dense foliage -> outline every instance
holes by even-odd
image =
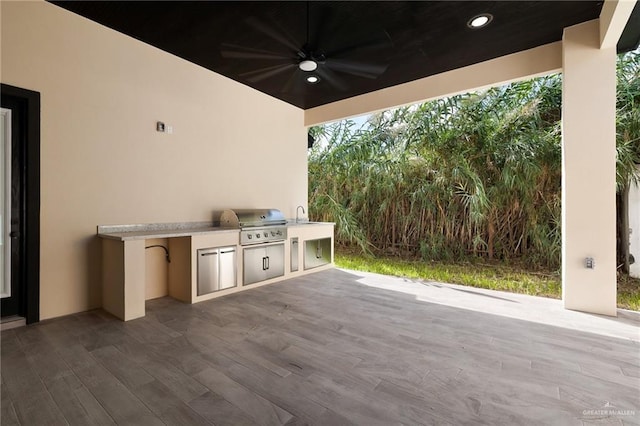
[[[520,258],[533,265],[556,269],[560,262],[561,236],[561,75],[552,75],[477,92],[454,96],[372,115],[364,126],[358,126],[350,120],[310,129],[319,141],[309,152],[309,210],[315,220],[336,221],[336,241],[341,244],[359,246],[364,252],[413,253],[431,260],[456,260],[472,256],[502,259]],[[640,161],[638,117],[640,55],[631,53],[620,58],[619,73],[626,75],[620,82],[618,157],[618,181],[621,188],[635,173],[634,161]]]

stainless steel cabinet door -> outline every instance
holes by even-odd
[[[331,238],[322,238],[324,239],[309,240],[305,241],[304,250],[304,270],[310,269],[327,264],[331,262]]]
[[[236,251],[235,247],[225,247],[219,249],[219,288],[220,290],[237,286],[236,285]]]
[[[219,289],[219,262],[218,264],[219,253],[218,249],[201,249],[197,251],[197,266],[198,270],[197,289],[197,294],[202,295],[210,293]]]
[[[267,276],[265,259],[266,257],[266,247],[253,247],[251,248],[245,248],[243,254],[243,267],[244,275],[243,284],[246,285],[265,280]]]
[[[279,277],[284,275],[284,243],[280,244],[272,245],[266,247],[267,271],[267,279],[272,278]]]
[[[298,249],[299,245],[297,236],[295,237],[290,240],[290,250],[291,260],[290,258],[291,264],[291,272],[295,272],[298,271],[299,267],[298,254]]]

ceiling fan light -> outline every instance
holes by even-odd
[[[320,80],[320,78],[318,76],[314,75],[310,75],[306,77],[306,81],[309,83],[314,84],[319,82]]]
[[[299,63],[299,67],[301,71],[309,72],[313,71],[317,69],[318,65],[315,61],[311,60],[304,60]]]
[[[493,17],[492,15],[487,13],[483,13],[473,17],[467,23],[468,28],[477,29],[484,27],[490,23],[492,21]]]

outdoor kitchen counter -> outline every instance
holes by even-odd
[[[295,221],[295,219],[291,219],[293,220],[288,220],[286,225],[290,227],[295,226],[302,226],[323,225],[335,225],[335,222],[324,222],[306,221],[302,220],[298,221]]]
[[[121,319],[126,321],[145,316],[146,286],[147,275],[145,251],[148,240],[165,239],[169,244],[185,240],[214,245],[218,241],[231,245],[237,244],[239,230],[214,226],[214,222],[181,222],[173,223],[138,224],[120,225],[98,225],[96,235],[102,239],[102,281],[103,309]],[[169,264],[169,269],[173,268],[174,262]]]
[[[146,263],[146,247],[164,246],[170,261],[167,265],[167,295],[187,303],[194,303],[312,272],[333,266],[333,252],[325,264],[310,270],[306,267],[291,269],[291,239],[301,242],[293,250],[295,258],[302,260],[304,256],[303,241],[321,238],[330,239],[333,248],[333,234],[334,224],[326,222],[299,222],[287,221],[287,238],[284,242],[284,275],[246,286],[242,283],[243,249],[239,242],[240,229],[216,226],[214,222],[196,222],[120,225],[98,225],[97,236],[101,238],[102,252],[102,308],[125,322],[145,316],[145,305],[148,274]],[[197,250],[216,247],[236,247],[236,286],[215,292],[201,295],[197,293]],[[165,240],[162,244],[150,240]]]
[[[97,231],[98,236],[102,238],[112,239],[121,241],[181,237],[214,233],[239,233],[238,228],[228,228],[216,226],[208,222],[186,222],[182,223],[139,224],[131,225],[99,225]]]

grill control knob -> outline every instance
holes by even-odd
[[[264,232],[264,237],[267,238],[268,236],[268,232]]]
[[[256,238],[260,238],[261,236],[258,232],[256,235]]]
[[[273,238],[276,234],[274,231],[271,231],[271,235]]]
[[[277,233],[278,236],[281,236],[282,235],[282,231],[280,230],[278,230]]]
[[[248,239],[252,239],[253,235],[252,237],[252,234],[248,234]]]

